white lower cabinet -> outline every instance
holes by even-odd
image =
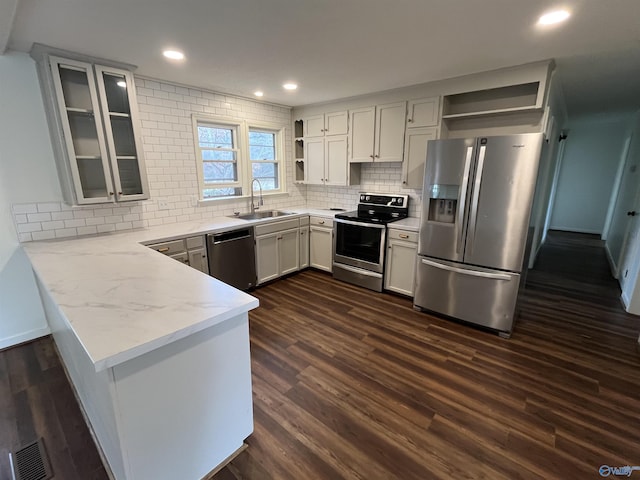
[[[300,261],[299,218],[255,226],[256,242],[256,252],[257,284],[261,284],[298,270]]]
[[[418,233],[394,229],[389,228],[388,232],[385,275],[384,280],[384,288],[387,290],[412,297],[414,296],[415,271],[417,254],[417,247]]]
[[[206,249],[205,244],[205,238],[202,234],[197,236],[188,237],[181,239],[148,245],[149,247],[174,259],[192,267],[209,275],[209,269]]]
[[[333,223],[331,219],[320,217],[314,217],[310,217],[309,238],[309,266],[329,272],[332,272],[333,249]]]
[[[309,217],[304,217],[300,219],[300,232],[299,241],[300,247],[299,268],[302,269],[309,267],[309,250],[310,246],[309,237]]]

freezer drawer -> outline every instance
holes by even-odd
[[[504,332],[510,332],[512,328],[520,279],[520,274],[498,271],[451,262],[447,262],[419,256],[417,268],[415,306],[462,320]]]

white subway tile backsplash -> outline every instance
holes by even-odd
[[[55,236],[56,238],[60,238],[73,237],[78,235],[77,229],[75,228],[62,228],[64,229],[59,229],[55,230]]]
[[[50,230],[61,229],[65,228],[65,226],[64,221],[51,221],[49,222],[42,222],[42,229],[45,230]]]
[[[54,212],[61,211],[61,204],[58,202],[52,202],[48,203],[41,203],[37,204],[38,212]]]
[[[67,228],[71,228],[82,227],[86,226],[86,224],[85,219],[81,219],[65,220],[63,225]]]
[[[77,213],[72,211],[62,211],[60,212],[51,212],[51,219],[54,220],[69,220],[73,219],[75,214]],[[93,212],[89,211],[85,213],[89,216],[91,216]],[[78,213],[83,212],[78,210],[77,214]]]
[[[36,231],[40,231],[42,230],[42,226],[40,222],[33,222],[35,223],[18,224],[17,227],[17,232],[20,233],[28,233]]]
[[[37,208],[37,204],[15,204],[17,205],[13,205],[12,209],[14,214],[21,214],[36,213],[38,212]]]
[[[97,232],[100,233],[104,233],[111,232],[115,231],[115,225],[113,224],[105,224],[101,225],[98,225],[97,228]]]
[[[86,226],[82,227],[78,227],[77,229],[78,235],[88,235],[97,234],[97,227],[95,226]]]
[[[29,223],[42,222],[51,221],[51,214],[49,213],[37,213],[33,214],[27,214],[27,218]]]
[[[35,241],[46,240],[55,238],[55,231],[53,230],[49,230],[45,231],[37,232],[32,232],[31,235],[32,240]]]

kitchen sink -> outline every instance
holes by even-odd
[[[249,213],[238,215],[231,216],[228,218],[237,218],[245,220],[256,220],[261,219],[278,217],[282,216],[293,215],[293,212],[287,212],[281,211],[271,210],[269,211],[256,211],[253,213]]]

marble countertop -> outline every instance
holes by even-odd
[[[409,217],[393,222],[388,225],[388,228],[390,228],[415,232],[418,232],[420,227],[420,218],[414,217]]]
[[[55,241],[31,242],[23,244],[37,277],[52,297],[98,371],[111,367],[258,307],[259,303],[256,298],[142,245],[192,235],[223,231],[228,229],[309,215],[334,216],[336,212],[322,209],[293,208],[284,210],[296,213],[289,216],[251,221],[225,217],[166,225],[118,233]]]

